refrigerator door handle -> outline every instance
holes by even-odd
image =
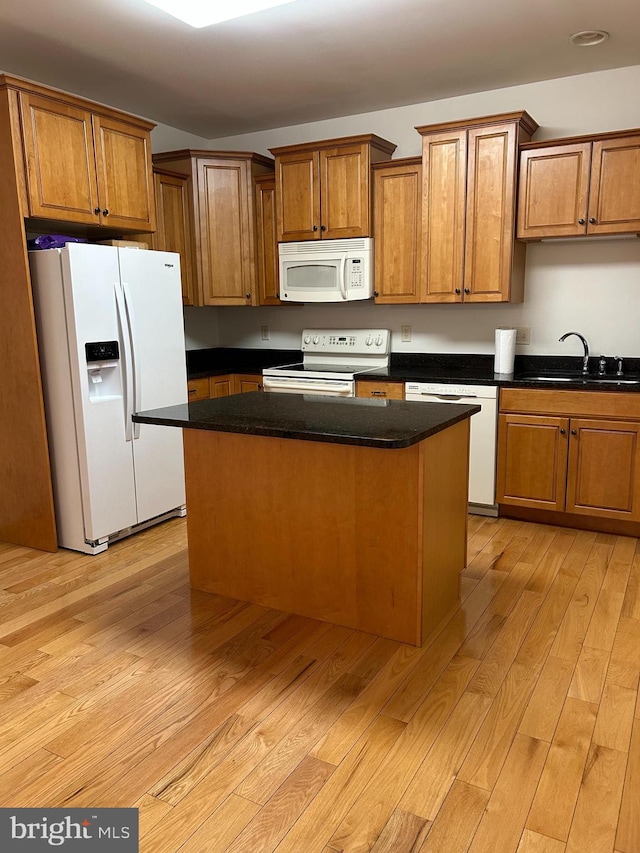
[[[136,350],[136,331],[135,316],[132,305],[132,301],[127,283],[122,283],[129,332],[131,351],[131,362],[133,370],[133,412],[139,412],[141,409],[141,384],[139,372],[139,365]],[[133,440],[139,439],[140,435],[140,424],[136,423],[133,426]]]
[[[130,329],[128,320],[124,294],[121,284],[117,282],[114,286],[117,312],[119,324],[122,332],[122,339],[124,359],[125,403],[125,439],[128,443],[133,437],[133,424],[132,420],[134,396],[134,387],[132,365],[132,351]]]

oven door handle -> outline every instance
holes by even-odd
[[[353,395],[353,383],[339,380],[334,381],[326,380],[320,383],[316,383],[292,380],[273,380],[264,376],[263,386],[265,391],[302,392],[321,394],[326,393],[341,394],[348,396]]]

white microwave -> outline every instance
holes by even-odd
[[[339,302],[368,299],[373,296],[373,238],[352,238],[342,240],[306,241],[279,244],[280,299],[284,301],[317,303],[324,302]]]

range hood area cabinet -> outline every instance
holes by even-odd
[[[155,124],[119,111],[7,75],[0,75],[0,88],[7,91],[13,107],[12,138],[15,166],[22,192],[22,217],[45,222],[72,223],[84,226],[103,226],[120,231],[153,232],[155,228],[150,132]]]
[[[238,305],[260,305],[258,282],[256,193],[254,180],[264,175],[273,175],[273,160],[256,153],[231,151],[203,151],[186,149],[155,154],[153,158],[154,165],[186,177],[189,197],[189,216],[193,237],[193,256],[196,260],[195,304],[207,306]]]
[[[421,303],[488,302],[522,302],[523,296],[525,245],[515,240],[515,231],[519,146],[529,140],[539,125],[525,112],[521,111],[462,121],[450,122],[416,128],[423,137],[422,169],[423,173],[422,204]]]
[[[269,149],[275,158],[277,239],[281,242],[368,237],[372,236],[372,189],[371,166],[378,161],[390,159],[397,146],[373,134],[360,135]]]
[[[573,137],[523,145],[520,157],[520,179],[517,236],[524,240],[559,237],[632,234],[640,231],[640,128],[591,136]]]

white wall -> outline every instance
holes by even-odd
[[[367,303],[319,307],[189,309],[186,318],[187,347],[228,346],[298,348],[303,327],[325,327],[373,326],[393,329],[392,347],[393,351],[492,353],[496,326],[518,325],[531,327],[531,344],[517,351],[529,354],[577,353],[577,341],[557,342],[563,331],[577,330],[588,338],[593,353],[640,358],[640,238],[591,242],[581,241],[533,244],[528,245],[524,303],[520,305],[380,306]],[[640,65],[463,96],[445,100],[210,141],[208,148],[267,152],[271,146],[372,132],[399,144],[395,156],[419,155],[421,138],[413,128],[418,125],[524,109],[541,125],[535,139],[640,127]],[[411,324],[414,333],[411,344],[400,343],[400,324]],[[268,324],[271,338],[267,343],[260,339],[260,326]]]
[[[153,153],[189,148],[196,149],[207,149],[211,147],[209,141],[203,138],[167,125],[159,124],[151,131],[151,145]]]

